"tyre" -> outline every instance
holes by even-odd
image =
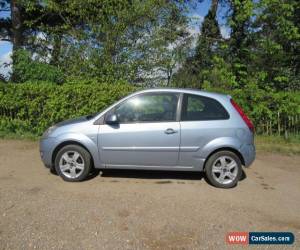
[[[76,145],[68,145],[60,149],[55,158],[55,169],[57,173],[61,176],[63,180],[71,182],[76,182],[81,181],[87,178],[90,173],[92,169],[92,165],[91,156],[87,150],[80,146]]]
[[[240,158],[234,153],[230,151],[219,151],[210,156],[205,165],[206,176],[210,183],[214,186],[220,188],[230,188],[235,186],[240,179],[242,174],[242,166]]]

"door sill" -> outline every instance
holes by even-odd
[[[105,168],[110,169],[140,169],[157,170],[163,170],[174,171],[178,170],[189,171],[195,170],[194,166],[160,166],[136,165],[121,165],[107,164],[106,163]]]

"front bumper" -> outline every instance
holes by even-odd
[[[42,160],[44,164],[47,168],[51,168],[53,165],[52,158],[53,152],[55,148],[56,143],[56,139],[53,137],[50,137],[46,138],[42,138],[40,139],[39,148],[41,160]]]
[[[252,144],[245,144],[240,148],[239,152],[240,151],[244,159],[245,163],[245,167],[249,167],[253,162],[255,160],[256,154],[256,150],[254,145]]]

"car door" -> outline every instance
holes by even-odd
[[[211,141],[230,133],[231,129],[225,129],[229,120],[229,114],[221,104],[216,100],[212,98],[199,95],[189,94],[184,94],[183,96],[180,121],[181,131],[181,139],[180,150],[179,165],[184,166],[192,166],[196,169],[202,169],[205,159],[201,158],[201,149]]]
[[[117,115],[117,123],[113,124],[105,124],[100,125],[98,139],[100,157],[102,164],[109,168],[143,168],[156,167],[167,168],[176,166],[178,162],[180,137],[180,130],[178,108],[179,93],[165,92],[150,92],[136,95],[126,100],[107,112],[105,116],[113,114]]]

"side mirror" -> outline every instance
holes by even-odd
[[[112,124],[118,124],[118,119],[116,115],[117,114],[110,114],[106,117],[105,122],[108,124],[114,125]]]

